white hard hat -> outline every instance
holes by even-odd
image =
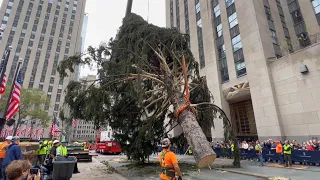
[[[59,143],[59,140],[55,140],[54,139],[53,144]]]
[[[12,136],[8,136],[7,135],[6,140],[10,140],[10,141],[14,138]]]
[[[169,139],[170,138],[167,138],[163,139],[161,143],[163,148],[168,147],[171,143]]]

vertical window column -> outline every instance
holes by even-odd
[[[289,31],[287,27],[285,19],[283,10],[281,5],[280,0],[276,0],[277,7],[279,12],[279,14],[281,21],[285,37],[285,40],[287,44],[287,50],[288,50],[290,54],[291,52],[292,54],[293,50],[290,37]]]
[[[174,26],[174,18],[173,15],[174,17],[173,12],[173,0],[170,0],[170,24],[172,29]]]
[[[242,45],[239,27],[237,17],[236,9],[234,0],[225,0],[226,2],[227,12],[231,39],[233,51],[234,60],[236,69],[237,77],[240,77],[246,75],[246,65],[243,53]]]
[[[291,14],[293,20],[295,32],[297,37],[299,41],[300,47],[304,48],[305,47],[309,46],[311,44],[307,30],[305,22],[300,9],[299,1],[297,0],[287,0],[290,14]]]
[[[223,83],[229,81],[228,67],[227,62],[225,50],[224,40],[222,28],[221,15],[220,11],[219,2],[218,0],[211,0],[213,15],[213,24],[216,30],[216,44],[218,55],[219,71],[220,69],[221,82]]]
[[[180,30],[180,9],[179,0],[176,0],[176,16],[177,26],[176,26],[179,32]]]
[[[184,5],[185,19],[185,26],[186,34],[190,34],[189,23],[189,19],[188,4],[188,0],[184,0]],[[190,43],[189,44],[190,46]]]
[[[312,0],[311,3],[312,1],[312,5],[315,11],[315,13],[318,24],[320,24],[320,0]]]
[[[282,57],[282,55],[278,41],[276,33],[276,31],[273,19],[271,14],[269,2],[268,0],[264,0],[264,6],[265,12],[267,19],[270,32],[271,38],[273,44],[275,55],[278,58]]]
[[[202,33],[202,26],[200,10],[200,4],[199,0],[195,0],[196,17],[197,30],[198,42],[199,55],[200,69],[203,69],[205,66],[205,62],[204,49]]]

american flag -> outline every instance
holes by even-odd
[[[8,111],[6,113],[6,120],[8,120],[12,118],[18,110],[20,102],[20,92],[22,84],[22,73],[20,69],[19,71],[16,82],[15,81],[14,88],[12,94],[12,96],[9,104]]]
[[[31,133],[32,135],[31,130],[31,126],[30,128],[29,126],[28,131],[27,137],[31,137]]]
[[[39,129],[37,128],[36,128],[32,136],[32,137],[37,138],[38,133]]]
[[[1,95],[3,95],[6,89],[6,74],[4,74],[2,82],[0,84],[0,98],[1,100]],[[2,71],[4,66],[5,60],[2,60],[1,64],[0,65],[0,73]]]
[[[25,124],[25,127],[21,130],[20,134],[24,136],[25,136],[27,126]]]
[[[44,128],[42,128],[40,132],[39,137],[43,138]]]
[[[52,123],[51,128],[49,134],[49,135],[58,136],[59,136],[60,132],[56,132],[59,131],[60,131],[59,124],[59,122],[58,117],[57,119],[55,115],[53,119],[52,118]]]
[[[6,127],[2,129],[1,133],[1,137],[5,137],[6,135],[7,127]]]
[[[12,136],[14,131],[14,127],[12,126],[9,131],[8,134],[8,135]]]
[[[77,124],[76,120],[74,118],[72,121],[72,127],[74,127],[75,128]]]
[[[20,136],[20,127],[18,127],[16,132],[16,136]]]

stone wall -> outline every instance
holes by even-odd
[[[315,137],[320,138],[320,60],[320,43],[311,46],[276,60],[276,61],[269,64],[269,66],[272,76],[272,80],[274,84],[276,99],[281,118],[281,125],[287,139],[296,139],[302,141]],[[310,72],[303,74],[300,71],[300,66],[305,64]]]

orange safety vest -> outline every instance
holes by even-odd
[[[5,158],[6,150],[6,148],[9,144],[5,141],[1,143],[0,146],[0,158],[3,159]]]
[[[167,152],[170,152],[170,150],[163,150],[161,153],[160,163],[162,168],[162,171],[161,172],[163,177],[163,179],[165,175],[168,180],[175,180],[176,178],[175,179],[175,174],[174,167],[171,165],[166,164],[165,161],[165,154],[166,156]]]

